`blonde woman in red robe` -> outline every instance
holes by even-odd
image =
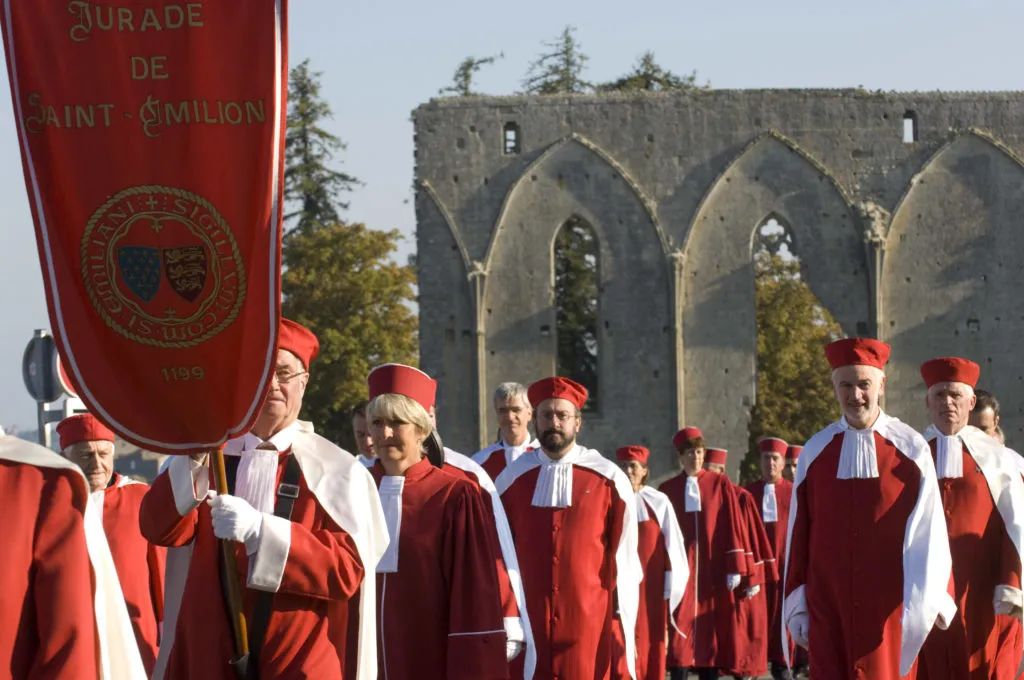
[[[636,625],[636,676],[638,680],[664,680],[666,675],[667,627],[671,619],[668,614],[681,603],[689,575],[689,567],[686,557],[683,537],[670,501],[664,494],[646,485],[649,475],[649,450],[644,446],[632,445],[617,449],[616,457],[636,493],[636,510],[638,533],[638,551],[643,577],[641,583]],[[627,672],[624,654],[625,644],[615,647],[621,653],[615,664],[621,677],[626,677]],[[622,629],[620,624],[613,630],[616,636],[622,636]]]
[[[436,467],[425,454],[424,445],[433,430],[428,410],[433,405],[436,384],[427,374],[408,366],[388,364],[375,368],[368,376],[370,401],[366,412],[378,462],[371,471],[377,483],[390,539],[389,546],[377,566],[379,676],[388,680],[500,680],[507,677],[506,640],[490,523],[480,492],[468,481]]]

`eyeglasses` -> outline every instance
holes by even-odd
[[[303,370],[292,373],[282,370],[274,372],[273,377],[279,385],[287,384],[289,382],[302,375],[306,375],[308,371]]]

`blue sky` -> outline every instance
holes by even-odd
[[[1024,53],[1019,32],[1024,23],[1024,3],[1004,1],[963,2],[911,0],[840,2],[749,1],[715,2],[612,2],[597,0],[476,2],[452,0],[440,3],[351,0],[293,0],[290,12],[290,58],[293,64],[310,57],[313,69],[322,71],[322,92],[336,114],[328,127],[348,144],[342,168],[366,182],[352,196],[346,218],[384,229],[397,228],[407,235],[402,255],[413,248],[412,166],[413,158],[411,111],[447,85],[457,64],[467,55],[483,56],[503,52],[505,58],[478,74],[478,90],[494,94],[514,93],[542,41],[553,38],[570,23],[590,60],[585,78],[606,81],[627,71],[641,53],[652,49],[661,65],[682,74],[696,69],[701,79],[721,88],[800,87],[863,87],[873,90],[1024,90]],[[0,87],[0,206],[4,247],[0,248],[0,307],[4,312],[0,344],[0,425],[35,429],[35,406],[21,383],[21,357],[34,328],[49,327],[4,70]]]

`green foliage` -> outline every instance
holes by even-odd
[[[461,62],[454,73],[451,85],[440,90],[438,94],[452,94],[456,96],[470,96],[478,93],[473,91],[472,86],[474,76],[483,66],[488,65],[503,57],[503,52],[502,54],[479,58],[468,56]]]
[[[653,52],[647,50],[637,61],[632,71],[616,80],[599,85],[597,89],[602,92],[625,91],[658,91],[704,89],[709,88],[708,83],[702,86],[697,84],[697,75],[696,70],[685,76],[679,76],[663,68],[656,63]]]
[[[837,409],[830,377],[831,373],[823,351],[824,345],[842,335],[839,327],[800,276],[799,263],[791,257],[787,259],[770,250],[770,244],[763,247],[755,256],[756,316],[757,320],[757,399],[751,414],[749,429],[749,450],[741,465],[741,480],[752,481],[760,478],[759,457],[757,442],[762,436],[777,436],[793,444],[801,445],[812,435],[836,418]]]
[[[582,93],[592,89],[592,84],[582,79],[582,73],[589,58],[582,53],[580,45],[573,35],[576,29],[567,25],[559,37],[543,44],[547,51],[531,64],[522,84],[527,94],[549,94]]]
[[[354,176],[329,168],[336,154],[344,150],[345,146],[338,137],[326,131],[322,126],[324,120],[332,117],[330,107],[320,96],[319,72],[310,72],[308,58],[292,69],[289,82],[285,172],[285,200],[296,208],[285,215],[285,220],[292,222],[292,229],[302,231],[337,222],[340,209],[346,209],[349,205],[338,198],[342,192],[350,192],[359,182]]]
[[[304,401],[302,418],[313,421],[319,433],[351,451],[355,451],[351,428],[351,407],[367,397],[366,377],[371,367],[386,362],[417,363],[417,318],[413,310],[415,275],[414,268],[393,263],[391,256],[401,235],[396,231],[376,231],[359,224],[332,223],[290,234],[284,253],[285,271],[282,278],[284,298],[283,315],[311,328],[322,343],[320,355],[313,364]]]
[[[598,246],[595,234],[589,224],[573,215],[559,231],[555,243],[555,293],[557,348],[557,373],[571,378],[587,387],[590,397],[586,406],[587,410],[599,410],[598,371],[599,276],[598,267]]]

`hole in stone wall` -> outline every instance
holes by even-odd
[[[909,110],[904,113],[903,120],[903,143],[910,144],[918,141],[918,120],[916,112]]]
[[[505,124],[503,130],[503,144],[504,154],[509,155],[519,154],[521,150],[520,129],[517,123],[510,121]]]

